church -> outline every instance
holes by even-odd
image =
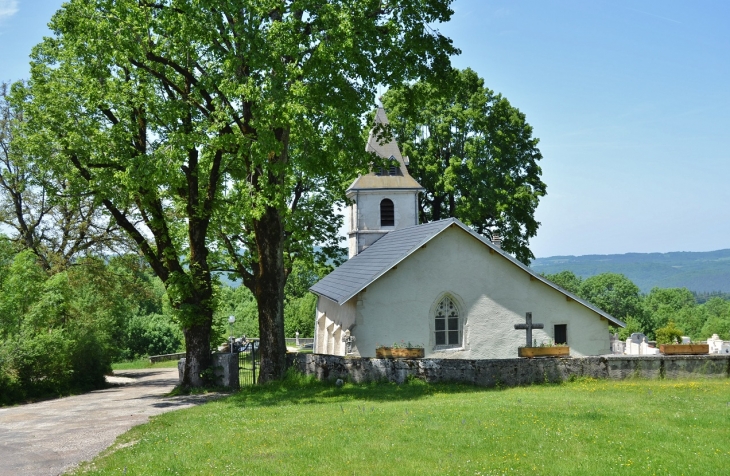
[[[374,357],[376,347],[406,343],[423,347],[426,358],[483,359],[516,358],[519,346],[526,344],[525,330],[515,330],[515,325],[524,323],[527,312],[544,328],[533,330],[533,344],[564,343],[569,345],[571,357],[610,354],[610,338],[608,324],[623,327],[624,323],[539,275],[501,249],[497,237],[492,241],[476,233],[456,218],[418,224],[418,196],[424,189],[407,171],[407,163],[394,140],[380,142],[372,130],[365,150],[375,153],[388,164],[356,179],[346,192],[350,203],[348,220],[349,260],[310,288],[317,296],[314,353]],[[375,123],[388,124],[385,110],[379,107]]]

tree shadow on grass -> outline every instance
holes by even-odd
[[[373,382],[338,386],[333,382],[321,382],[308,377],[288,375],[284,381],[248,387],[242,389],[224,401],[237,406],[273,406],[285,404],[320,404],[353,401],[368,401],[372,402],[417,400],[437,394],[450,394],[500,391],[500,388],[488,388],[456,383],[428,383],[414,378],[401,384],[390,382]]]

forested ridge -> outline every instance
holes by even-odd
[[[702,252],[636,253],[603,255],[561,256],[538,258],[532,261],[531,268],[540,273],[552,274],[567,270],[585,278],[607,272],[623,274],[634,282],[643,293],[647,293],[654,287],[666,288],[683,287],[697,293],[730,292],[730,249]]]

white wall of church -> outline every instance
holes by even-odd
[[[533,330],[533,338],[539,343],[553,338],[554,324],[567,324],[567,339],[573,356],[598,355],[611,352],[606,321],[597,314],[536,279],[531,280],[530,275],[497,253],[491,254],[485,245],[457,227],[451,227],[369,286],[366,290],[342,306],[320,296],[317,315],[325,314],[344,329],[354,321],[353,333],[361,357],[373,357],[378,344],[387,345],[402,341],[424,345],[426,357],[480,359],[517,357],[517,347],[525,344],[525,331],[514,330],[514,324],[524,323],[525,313],[532,312],[534,322],[544,324],[544,330]],[[435,347],[434,306],[445,295],[450,296],[459,308],[462,321],[462,344],[459,348],[444,350]],[[326,325],[321,332],[326,335]]]
[[[353,300],[340,306],[335,302],[325,297],[318,296],[315,326],[315,345],[314,352],[338,355],[345,355],[345,343],[341,341],[344,332],[351,329],[355,322],[356,317],[355,304]]]

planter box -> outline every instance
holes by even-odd
[[[398,358],[409,359],[424,358],[424,348],[399,348],[381,347],[376,349],[376,358]]]
[[[569,357],[569,346],[553,346],[551,347],[522,347],[518,348],[518,356],[527,358],[542,357]]]
[[[696,355],[709,354],[709,344],[660,344],[660,353],[667,355]]]

